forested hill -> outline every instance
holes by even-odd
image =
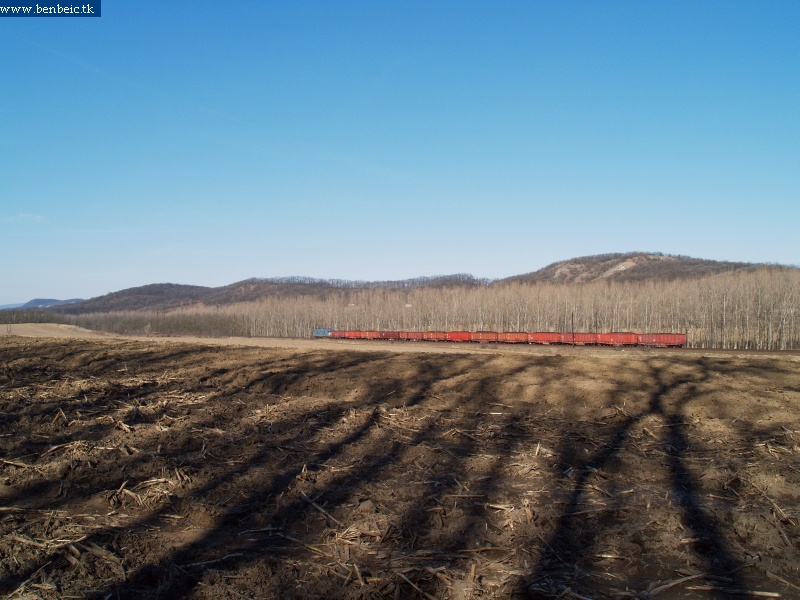
[[[68,306],[56,307],[52,311],[68,314],[137,310],[161,310],[194,305],[216,306],[261,300],[265,298],[303,296],[325,298],[327,294],[337,290],[380,289],[446,288],[460,286],[473,287],[490,284],[489,280],[482,280],[464,274],[446,276],[413,278],[406,280],[369,282],[345,280],[327,280],[304,277],[291,277],[264,279],[253,278],[221,287],[209,287],[164,283],[141,286],[118,291]]]
[[[557,262],[537,271],[504,279],[500,282],[538,283],[542,282],[561,283],[586,283],[600,280],[629,281],[692,279],[720,273],[768,267],[781,269],[792,268],[783,266],[736,262],[718,261],[656,253],[615,253],[583,257]]]
[[[555,263],[535,272],[496,280],[480,279],[464,274],[393,281],[374,281],[327,280],[304,277],[293,277],[262,279],[250,279],[220,287],[209,287],[163,283],[141,286],[112,293],[81,302],[50,308],[55,312],[71,314],[118,311],[163,310],[191,306],[220,306],[272,298],[307,297],[324,299],[332,293],[344,290],[375,290],[430,289],[500,287],[512,283],[556,283],[563,284],[590,283],[602,280],[620,282],[667,281],[698,278],[719,273],[766,268],[780,270],[797,270],[797,267],[716,261],[654,253],[619,253],[576,258]]]

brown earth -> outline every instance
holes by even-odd
[[[160,340],[72,339],[63,327],[54,338],[0,335],[0,593],[15,598],[685,598],[800,597],[800,358],[793,355],[747,355],[543,348],[512,349],[439,345],[331,344],[327,341],[261,342],[271,347],[239,347],[235,341],[177,342]]]

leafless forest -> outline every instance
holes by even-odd
[[[710,275],[702,278],[637,282],[599,281],[582,284],[519,283],[401,289],[333,289],[321,295],[272,296],[256,301],[214,306],[199,304],[163,311],[147,310],[94,313],[78,315],[39,315],[43,319],[56,320],[89,328],[128,334],[299,337],[308,337],[313,328],[403,330],[571,331],[590,331],[687,332],[690,347],[779,350],[800,349],[800,271],[763,269]],[[13,318],[32,318],[30,314]]]

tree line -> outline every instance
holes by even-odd
[[[5,310],[4,320],[55,320],[90,328],[129,334],[291,337],[308,337],[314,328],[380,330],[559,331],[598,332],[626,331],[687,333],[689,347],[706,348],[779,350],[800,348],[800,271],[792,269],[737,271],[688,280],[630,282],[604,281],[576,284],[510,282],[502,285],[454,285],[443,287],[336,289],[321,297],[297,295],[270,297],[255,301],[216,306],[195,306],[163,311],[121,311],[59,316],[44,310],[26,316]]]

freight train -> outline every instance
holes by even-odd
[[[580,346],[594,345],[599,346],[621,346],[670,347],[685,347],[687,334],[675,333],[638,333],[622,332],[600,333],[572,332],[567,333],[557,332],[500,332],[480,331],[476,332],[460,331],[412,331],[334,330],[321,328],[314,330],[313,337],[328,337],[338,339],[395,340],[418,341],[476,342],[542,344],[547,345],[556,344]]]

